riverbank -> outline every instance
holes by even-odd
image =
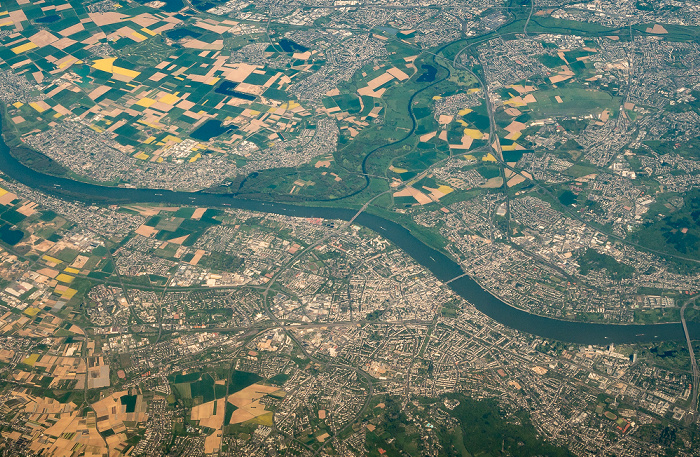
[[[407,229],[397,223],[364,211],[355,219],[355,223],[365,226],[391,241],[421,265],[429,270],[441,281],[448,282],[451,289],[489,317],[510,328],[542,337],[579,344],[615,344],[671,340],[683,340],[685,336],[680,322],[676,323],[642,325],[634,324],[625,325],[588,323],[561,320],[535,315],[511,306],[491,294],[464,273],[460,265],[444,254],[422,242]],[[356,214],[356,210],[318,206],[299,206],[291,204],[239,199],[233,196],[200,192],[189,193],[151,189],[137,189],[101,186],[40,173],[22,164],[10,154],[10,148],[3,139],[0,143],[0,171],[9,177],[29,187],[64,198],[98,204],[155,203],[183,206],[226,207],[298,217],[349,220]],[[700,335],[700,323],[687,323],[691,335]]]

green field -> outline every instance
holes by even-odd
[[[528,108],[532,110],[534,116],[546,117],[547,116],[580,116],[590,114],[599,114],[606,109],[610,110],[611,114],[616,112],[620,105],[620,98],[612,96],[605,92],[589,89],[574,87],[566,87],[562,88],[545,90],[539,90],[533,93],[537,102],[528,104]],[[557,103],[556,96],[561,97],[563,103]]]

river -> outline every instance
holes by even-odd
[[[240,199],[230,195],[221,195],[202,192],[189,193],[150,189],[136,189],[100,186],[42,174],[23,165],[10,155],[10,149],[2,138],[0,142],[0,171],[26,186],[65,198],[90,203],[141,203],[148,202],[182,206],[227,207],[292,216],[347,220],[355,216],[355,211],[349,209],[294,205],[290,204]],[[634,325],[601,324],[565,321],[531,314],[511,306],[489,293],[467,275],[448,283],[449,287],[486,315],[508,327],[538,336],[579,344],[597,344],[645,342],[667,340],[681,340],[685,338],[681,323]],[[449,257],[419,241],[407,229],[396,223],[368,213],[364,212],[354,221],[376,232],[394,243],[417,262],[428,269],[440,280],[448,281],[463,274],[462,268]],[[692,336],[700,334],[700,323],[687,323]]]

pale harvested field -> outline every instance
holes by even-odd
[[[211,435],[206,438],[204,444],[205,450],[205,454],[212,454],[220,449],[222,440],[222,431],[218,430]]]
[[[391,68],[387,70],[389,74],[402,81],[409,79],[409,77],[406,73],[399,69],[394,67]]]
[[[169,211],[174,212],[180,209],[179,205],[175,207],[159,206],[137,206],[126,206],[127,209],[130,209],[138,212],[140,215],[148,217],[156,215],[162,211]]]
[[[59,273],[59,271],[51,268],[41,268],[43,269],[37,271],[37,273],[44,275],[50,278],[55,278]]]
[[[422,142],[426,142],[433,138],[437,133],[437,131],[432,131],[434,132],[427,133],[419,137],[420,141]]]
[[[225,413],[226,399],[222,398],[217,400],[201,404],[192,408],[191,419],[199,421],[201,426],[204,426],[215,429],[221,429],[223,425]],[[214,414],[214,405],[216,402],[216,414]]]
[[[241,423],[262,415],[266,413],[265,406],[259,400],[268,394],[281,390],[277,387],[271,386],[265,386],[258,384],[254,384],[246,388],[229,396],[228,401],[238,408],[233,413],[229,424],[234,424]]]
[[[187,235],[180,237],[169,240],[167,241],[170,243],[181,245],[188,237],[190,235]]]
[[[61,414],[58,421],[44,432],[45,434],[57,438],[47,449],[46,444],[38,440],[34,441],[30,447],[33,451],[37,452],[41,451],[46,453],[46,455],[63,456],[67,457],[74,455],[73,451],[77,445],[83,445],[85,448],[82,455],[89,456],[102,456],[106,454],[107,448],[104,441],[95,427],[93,422],[86,421],[84,417],[79,417],[77,410],[70,413]]]
[[[656,24],[652,27],[654,28],[649,28],[649,26],[646,30],[646,33],[663,34],[667,34],[668,32],[662,25]]]
[[[187,39],[182,42],[182,46],[186,48],[194,49],[209,50],[219,50],[223,49],[223,40],[216,40],[212,43],[208,43],[197,39]]]
[[[514,133],[519,132],[527,127],[525,123],[514,121],[506,127],[504,129],[510,133]]]
[[[523,102],[528,104],[531,103],[536,103],[537,101],[534,95],[532,94],[528,94],[524,97],[523,98]]]
[[[102,418],[97,422],[97,428],[103,432],[112,429],[117,433],[125,429],[123,422],[127,421],[144,422],[148,417],[146,410],[146,405],[141,395],[138,396],[135,407],[134,413],[126,413],[126,406],[121,404],[120,398],[128,393],[128,391],[119,391],[93,404],[93,408],[98,418]]]
[[[559,74],[549,78],[552,84],[555,84],[569,79],[574,76],[570,74]]]
[[[29,38],[31,42],[35,43],[37,46],[42,47],[51,44],[59,39],[46,30],[42,30],[35,34]]]
[[[431,203],[433,201],[429,197],[416,189],[412,187],[407,187],[402,190],[394,193],[394,197],[405,197],[407,196],[414,197],[420,205]]]
[[[135,230],[135,233],[148,238],[155,236],[158,232],[154,227],[152,227],[145,225],[141,225],[140,227]]]
[[[103,26],[122,22],[122,21],[130,16],[115,12],[110,12],[102,13],[96,12],[94,13],[88,13],[88,15],[93,22],[99,27]]]
[[[85,265],[89,259],[89,257],[81,255],[78,255],[74,260],[70,266],[75,268],[82,269]]]
[[[17,195],[11,192],[7,192],[1,195],[0,196],[0,204],[3,205],[9,205],[13,200],[17,199]]]
[[[372,90],[376,90],[379,87],[395,78],[394,76],[388,72],[386,72],[381,75],[367,82],[368,88],[369,86]]]
[[[191,217],[191,219],[197,220],[201,219],[201,218],[207,210],[207,208],[196,208],[194,212]]]
[[[460,144],[450,144],[450,148],[453,149],[466,150],[470,149],[471,146],[474,140],[473,136],[467,135],[466,134],[462,136]]]
[[[516,185],[525,181],[525,178],[521,175],[518,174],[508,180],[507,185],[508,187],[512,187]]]
[[[443,114],[439,116],[439,121],[438,119],[439,124],[444,125],[448,124],[453,121],[453,116]]]
[[[192,265],[197,265],[197,264],[201,259],[206,252],[202,250],[197,250],[193,257],[190,261],[189,264]]]
[[[236,69],[230,70],[226,76],[226,79],[231,81],[238,82],[243,82],[257,67],[253,65],[242,63],[238,64]]]

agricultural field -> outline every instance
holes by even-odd
[[[698,455],[697,374],[692,371],[700,322],[700,161],[700,9],[691,2],[601,0],[590,4],[525,0],[404,2],[329,0],[6,0],[0,4],[0,406],[0,456],[283,456]]]
[[[409,30],[377,29],[363,46],[351,41],[347,44],[369,54],[351,62],[347,72],[330,77],[329,45],[340,38],[322,34],[316,47],[285,27],[273,27],[267,42],[259,24],[213,15],[189,16],[176,13],[177,7],[129,4],[106,9],[57,0],[40,7],[15,6],[8,11],[8,19],[0,28],[12,33],[3,36],[0,69],[29,82],[16,87],[15,101],[5,107],[12,137],[54,160],[42,166],[56,173],[103,184],[189,190],[216,188],[220,191],[287,199],[341,199],[368,187],[387,190],[394,178],[403,183],[454,156],[474,151],[478,160],[492,161],[485,149],[493,139],[483,89],[474,74],[438,56],[427,56],[414,52],[420,36]],[[496,130],[506,162],[517,162],[521,157],[513,151],[530,150],[523,138],[537,129],[539,120],[561,116],[606,120],[615,118],[620,99],[595,86],[594,64],[599,51],[591,40],[579,48],[547,50],[536,57],[546,71],[544,79],[522,82],[499,90],[504,110],[496,109]],[[191,233],[186,228],[169,229],[157,226],[159,239],[176,240]],[[420,188],[397,195],[401,208],[427,190]],[[369,183],[357,174],[367,172],[387,178]],[[41,161],[29,152],[20,155],[24,161]],[[498,187],[494,179],[486,187]],[[428,201],[419,196],[415,204]],[[443,180],[436,189],[450,184]]]
[[[169,378],[177,393],[175,397],[187,405],[192,405],[189,421],[215,431],[206,438],[204,445],[207,453],[220,448],[223,429],[244,428],[257,425],[272,426],[272,412],[260,401],[266,398],[282,399],[286,395],[285,391],[274,385],[262,383],[263,379],[255,373],[233,370],[229,379],[220,379],[215,381],[210,373],[194,371],[186,374],[176,374]]]
[[[227,177],[235,174],[236,164],[251,158],[277,141],[289,141],[310,132],[309,111],[298,103],[288,91],[294,77],[314,65],[312,53],[286,53],[274,45],[259,50],[266,59],[287,58],[288,64],[280,69],[251,64],[231,58],[232,49],[224,50],[222,37],[247,36],[250,43],[261,30],[235,21],[192,18],[143,6],[117,8],[109,11],[94,11],[78,2],[55,1],[5,12],[9,19],[0,25],[1,38],[0,69],[27,81],[27,91],[6,108],[17,137],[84,179],[112,184],[120,182],[144,186],[162,181],[161,185],[194,190],[220,183]],[[76,154],[58,136],[72,136],[72,146],[80,151]],[[206,171],[198,161],[224,169],[217,172]],[[102,144],[98,151],[93,143]]]

